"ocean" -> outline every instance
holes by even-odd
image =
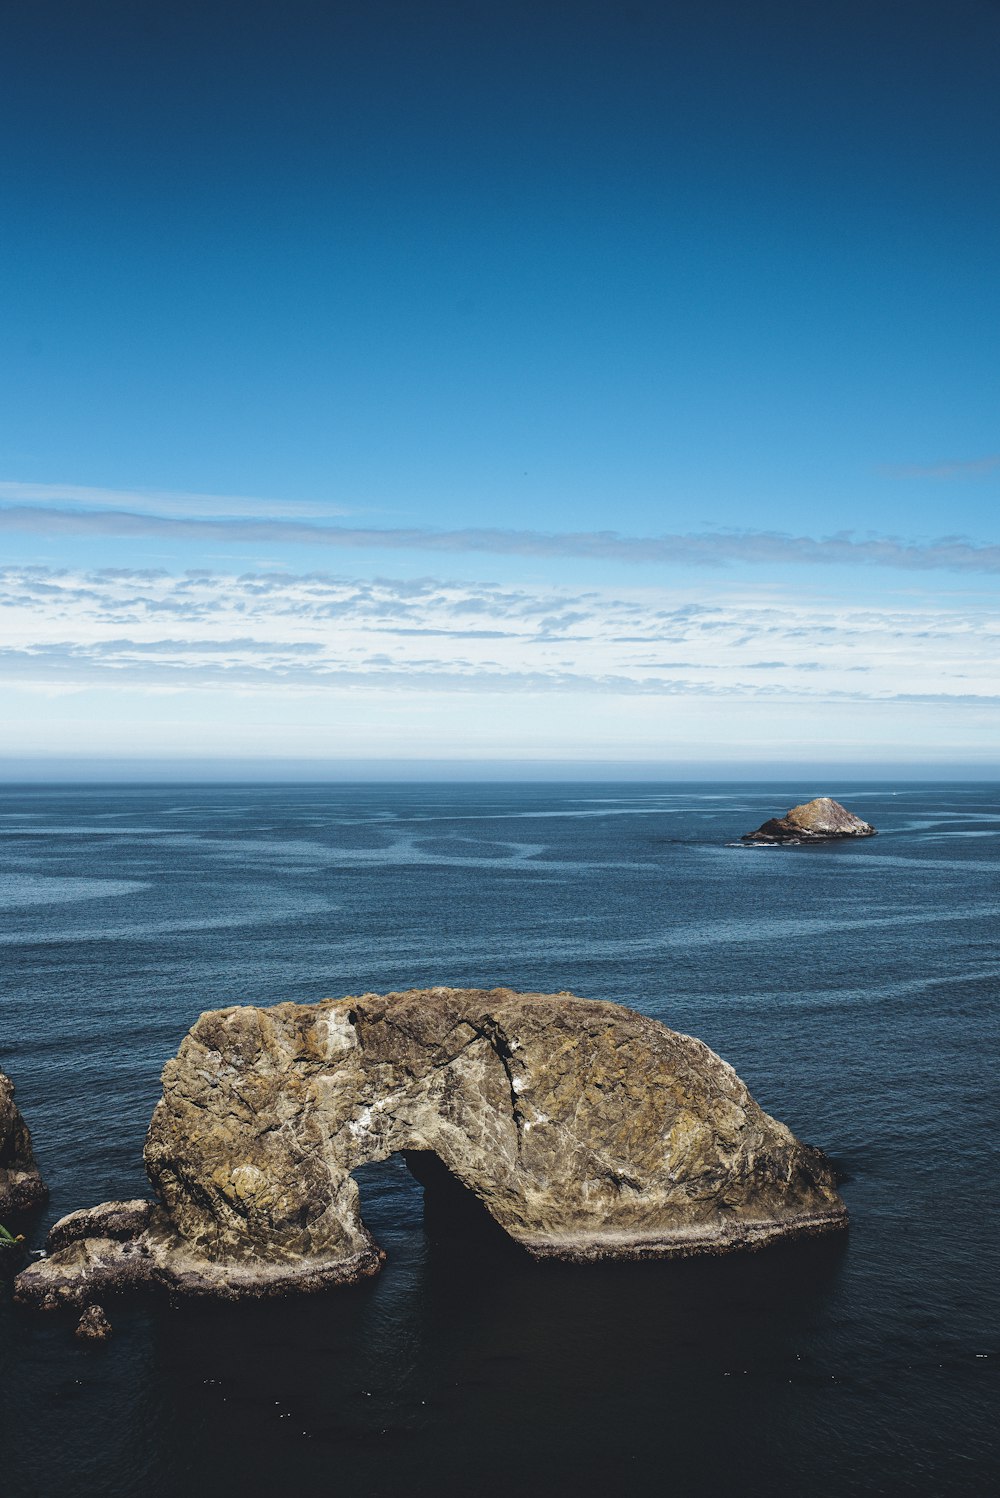
[[[359,1172],[364,1218],[389,1256],[377,1279],[312,1298],[225,1307],[108,1304],[116,1335],[96,1350],[73,1341],[71,1321],[15,1307],[0,1287],[0,1475],[11,1498],[323,1493],[361,1495],[874,1494],[984,1494],[998,1482],[998,1018],[1000,983],[1000,785],[728,784],[0,787],[0,1066],[12,1076],[52,1197],[34,1239],[67,1210],[146,1192],[141,1151],[162,1068],[201,1009],[442,984],[560,991],[621,1002],[702,1039],[733,1064],[760,1104],[839,1163],[850,1232],[727,1258],[579,1266],[532,1262],[476,1210],[435,1213],[399,1157]],[[879,828],[879,837],[854,844],[768,849],[733,846],[740,834],[816,793],[831,794]]]

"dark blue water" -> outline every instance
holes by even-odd
[[[65,1322],[14,1308],[0,1289],[0,1476],[11,1495],[338,1493],[376,1495],[478,1493],[982,1494],[996,1483],[998,1124],[996,1076],[1000,979],[1000,786],[779,786],[552,786],[7,789],[0,793],[0,1065],[13,1076],[53,1195],[45,1223],[76,1207],[143,1192],[141,1150],[163,1063],[202,1008],[438,984],[565,990],[620,1001],[702,1038],[734,1064],[761,1104],[843,1164],[851,1234],[722,1260],[578,1267],[533,1263],[479,1222],[436,1216],[399,1159],[365,1169],[364,1216],[391,1257],[378,1280],[311,1299],[242,1308],[111,1307],[117,1335],[103,1350],[81,1348]],[[771,814],[818,793],[832,793],[881,829],[878,839],[850,846],[748,851],[728,844]]]

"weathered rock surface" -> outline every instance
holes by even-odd
[[[87,1304],[115,1290],[158,1285],[175,1295],[258,1296],[318,1288],[375,1273],[384,1257],[362,1222],[353,1169],[399,1151],[431,1154],[482,1203],[510,1236],[534,1255],[572,1259],[653,1257],[756,1247],[772,1240],[841,1228],[847,1221],[828,1160],[758,1108],[732,1068],[701,1043],[615,1004],[559,995],[440,988],[263,1009],[233,1008],[202,1014],[166,1070],[144,1149],[147,1171],[160,1201],[113,1203],[66,1217],[51,1230],[49,1257],[28,1267],[18,1278],[18,1298],[44,1305]]]
[[[743,835],[742,841],[760,843],[801,843],[876,836],[876,829],[829,797],[821,797],[792,808],[783,817],[769,819],[757,831]]]
[[[8,1216],[28,1211],[44,1202],[47,1197],[47,1191],[34,1159],[30,1133],[14,1101],[14,1087],[9,1078],[0,1071],[0,1223]]]
[[[81,1316],[75,1330],[75,1336],[82,1341],[101,1343],[106,1342],[111,1336],[114,1329],[103,1308],[95,1303],[88,1306]]]

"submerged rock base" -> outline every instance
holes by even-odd
[[[475,1195],[509,1236],[536,1257],[574,1260],[651,1258],[725,1252],[844,1227],[848,1218],[828,1160],[759,1108],[731,1067],[700,1042],[621,1006],[571,996],[438,988],[266,1009],[234,1008],[202,1014],[167,1068],[145,1146],[147,1173],[160,1201],[111,1203],[64,1218],[49,1235],[49,1256],[18,1276],[17,1298],[44,1306],[85,1305],[122,1289],[159,1288],[175,1296],[259,1297],[317,1290],[377,1273],[384,1256],[362,1222],[353,1170],[400,1151],[436,1158],[455,1180]]]

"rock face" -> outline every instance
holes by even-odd
[[[6,1217],[28,1211],[44,1202],[47,1197],[47,1191],[34,1159],[30,1133],[14,1101],[14,1087],[9,1078],[0,1071],[0,1222],[4,1222]]]
[[[482,1202],[498,1223],[533,1255],[569,1259],[632,1258],[726,1251],[843,1227],[847,1217],[828,1161],[759,1108],[733,1070],[702,1043],[615,1004],[559,995],[439,988],[262,1009],[233,1008],[202,1014],[167,1067],[145,1146],[146,1168],[160,1202],[113,1203],[66,1217],[52,1229],[48,1256],[18,1276],[18,1298],[46,1306],[89,1303],[123,1287],[159,1286],[176,1295],[259,1296],[318,1288],[374,1274],[384,1257],[362,1222],[353,1169],[403,1150],[415,1165],[430,1155]]]
[[[803,843],[875,836],[877,830],[830,797],[820,797],[791,809],[781,818],[773,818],[765,822],[757,831],[743,835],[742,841],[758,843]]]

